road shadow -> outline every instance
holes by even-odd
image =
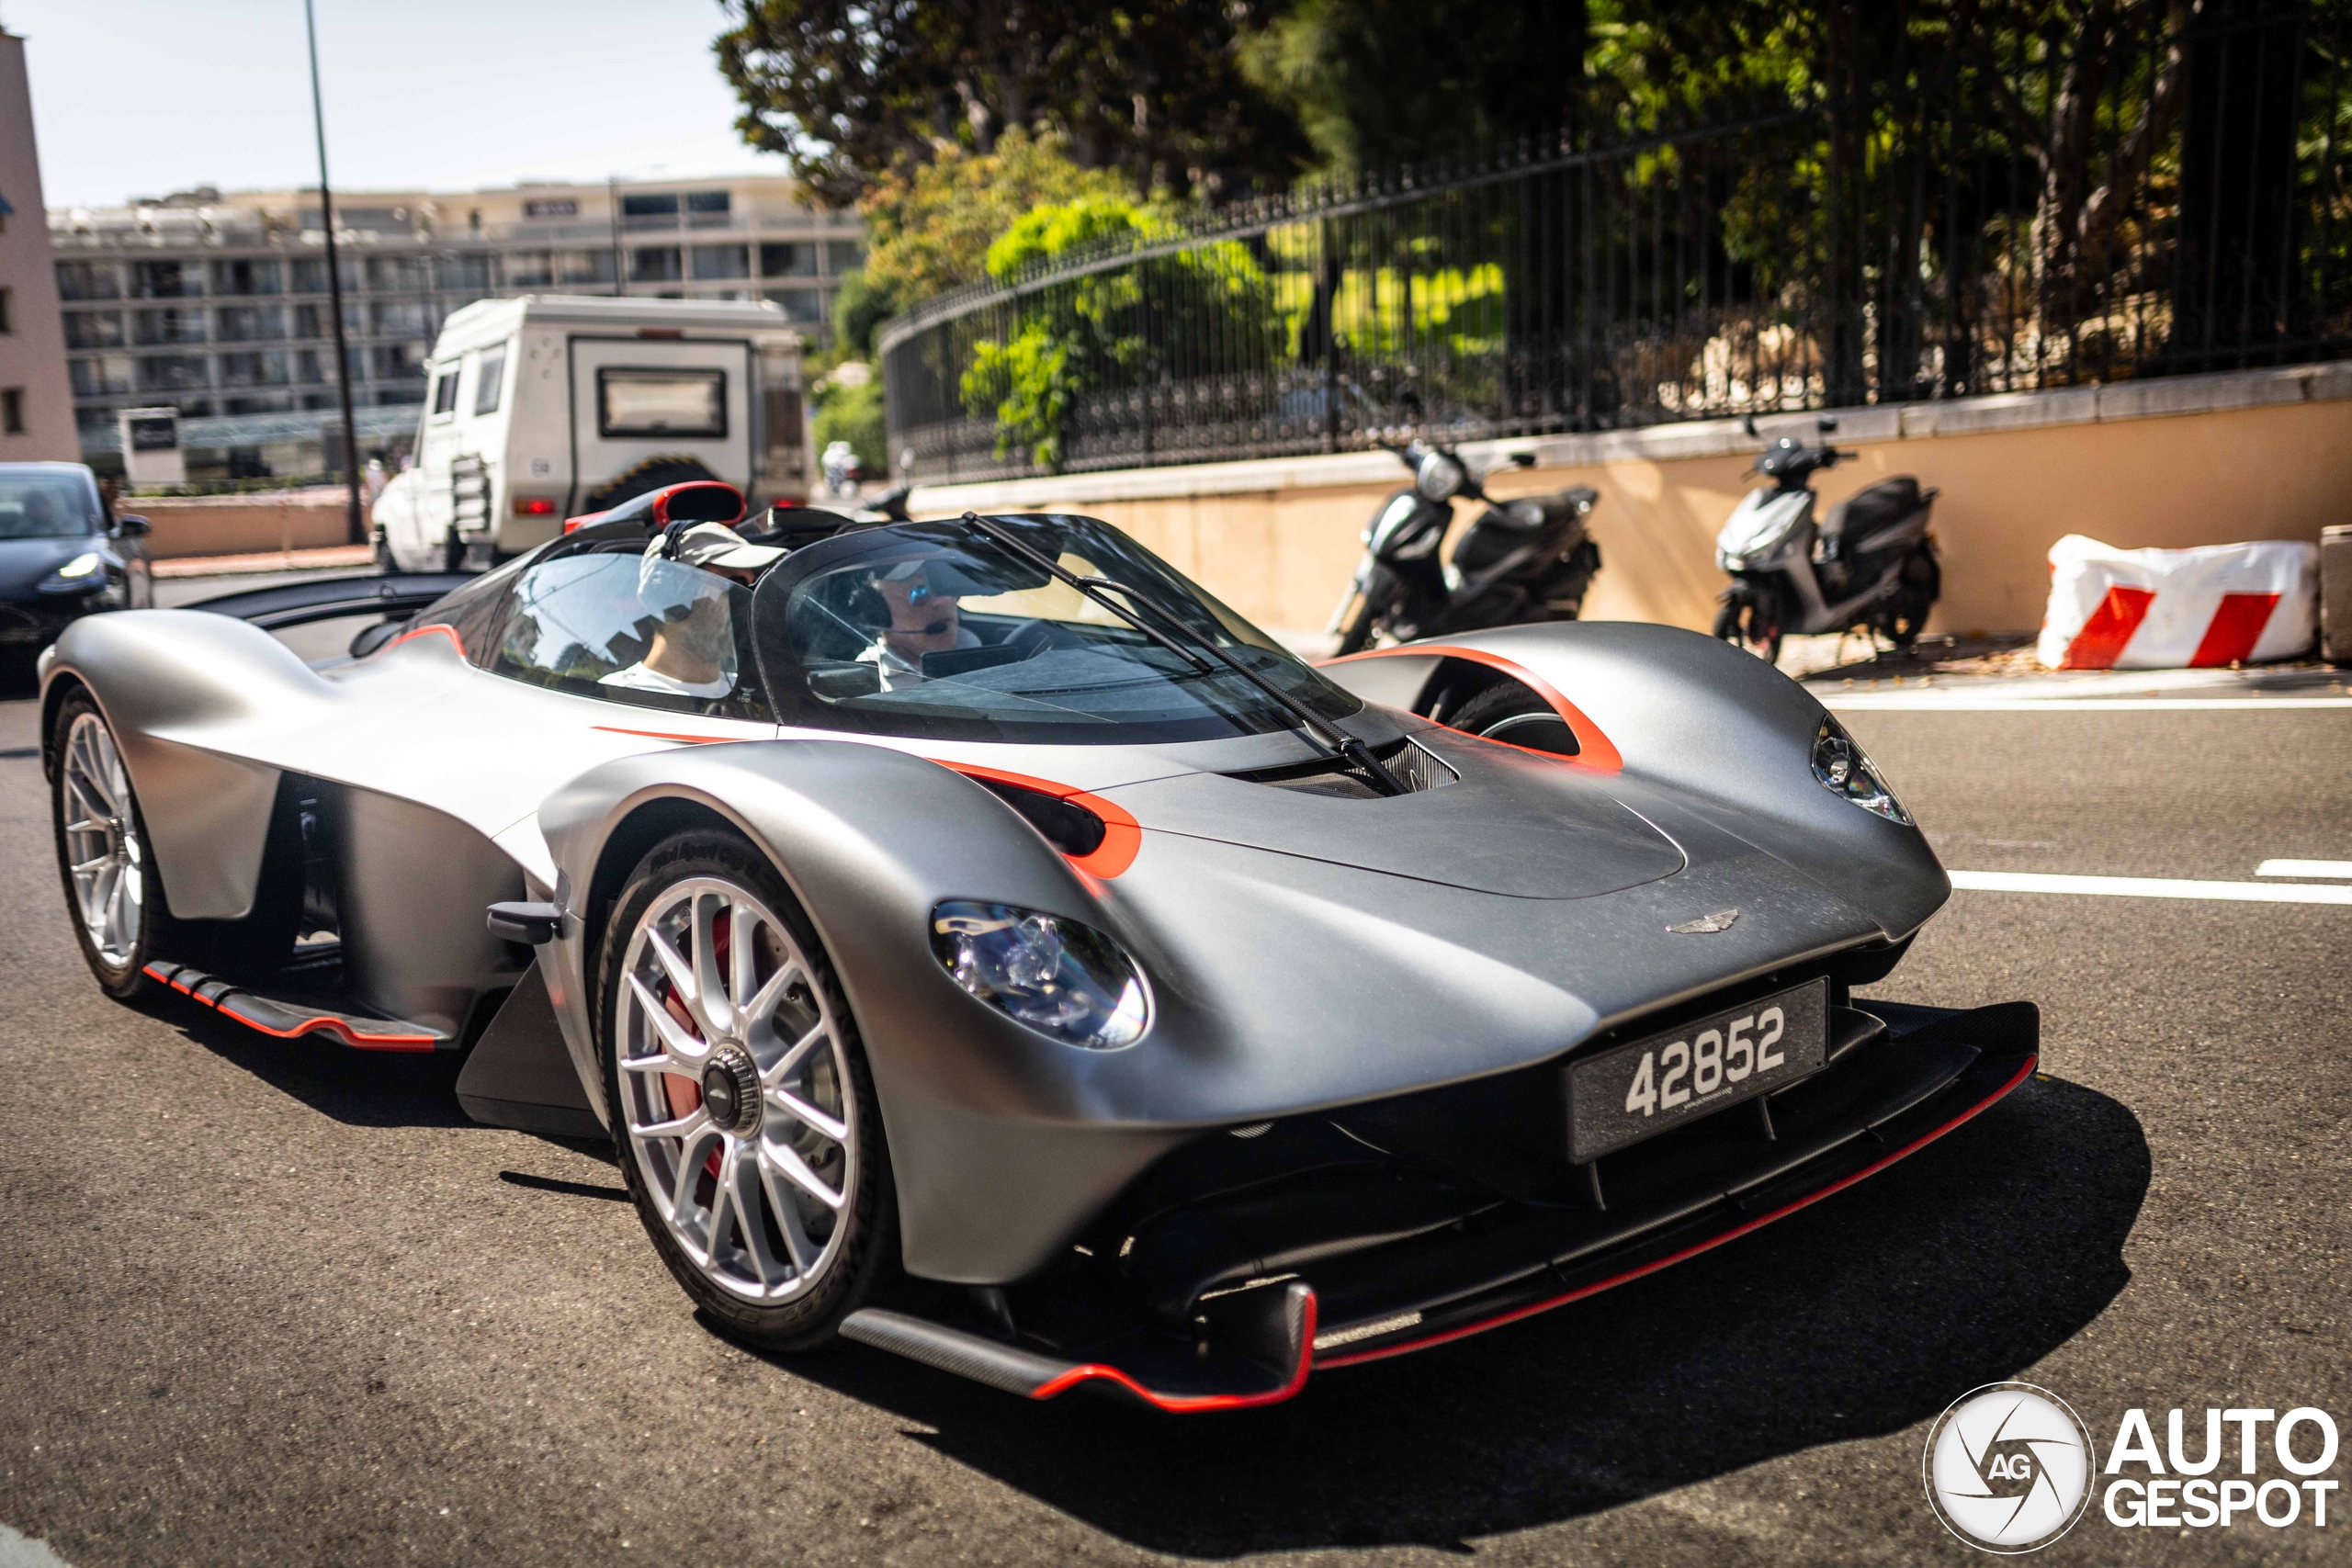
[[[2130,1279],[2120,1255],[2150,1182],[2150,1153],[2137,1119],[2119,1102],[2075,1084],[2037,1079],[1966,1127],[1869,1181],[1738,1242],[1585,1302],[1447,1348],[1317,1377],[1294,1403],[1238,1416],[1168,1417],[1080,1395],[1035,1405],[859,1347],[778,1365],[922,1425],[914,1440],[1124,1540],[1150,1551],[1214,1559],[1279,1551],[1409,1543],[1465,1551],[1469,1540],[1584,1516],[1823,1444],[1897,1431],[1931,1417],[1961,1392],[2030,1367],[2095,1320]]]
[[[465,1114],[455,1098],[455,1083],[462,1064],[461,1054],[364,1051],[316,1037],[280,1039],[250,1029],[176,994],[142,997],[126,1005],[177,1030],[185,1038],[315,1111],[348,1125],[368,1127],[414,1126],[469,1127],[479,1125]]]

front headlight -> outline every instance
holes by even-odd
[[[60,568],[55,574],[59,578],[70,580],[84,578],[99,570],[103,563],[101,556],[95,552],[85,552]]]
[[[1863,751],[1834,717],[1825,717],[1813,747],[1811,763],[1813,773],[1826,788],[1856,805],[1899,825],[1913,826],[1913,820]]]
[[[970,994],[1033,1029],[1070,1045],[1101,1050],[1122,1048],[1138,1040],[1148,1023],[1148,1002],[1140,973],[1126,953],[1107,935],[1071,919],[999,904],[957,900],[940,903],[933,912],[932,947],[952,977]]]

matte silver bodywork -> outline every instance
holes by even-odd
[[[605,907],[646,844],[645,823],[726,822],[768,853],[800,899],[841,976],[872,1065],[896,1178],[906,1266],[919,1276],[979,1284],[1017,1280],[1052,1258],[1139,1173],[1182,1143],[1238,1125],[1504,1072],[1559,1056],[1600,1030],[1781,965],[1912,933],[1948,897],[1949,884],[1922,836],[1830,795],[1807,765],[1824,711],[1802,688],[1741,651],[1690,632],[1631,624],[1565,623],[1502,629],[1329,665],[1326,673],[1373,703],[1347,727],[1376,744],[1408,732],[1461,776],[1444,787],[1385,800],[1306,795],[1225,775],[1315,760],[1317,750],[1292,733],[1163,746],[1042,746],[872,739],[662,713],[528,687],[474,669],[447,635],[421,630],[358,664],[318,674],[260,630],[214,615],[151,611],[77,624],[43,666],[47,700],[86,684],[119,737],[175,912],[226,919],[250,907],[281,772],[343,785],[347,966],[359,995],[393,1014],[454,1029],[471,996],[515,983],[513,957],[482,931],[482,905],[497,897],[552,898],[567,916],[537,964],[590,1104],[604,1110],[591,991]],[[1069,916],[1115,935],[1146,972],[1154,1019],[1133,1047],[1087,1052],[1029,1032],[961,991],[929,951],[930,910],[944,898],[980,898]],[[1623,756],[1618,772],[1460,736],[1408,711],[1447,661],[1476,654],[1566,693]],[[1124,872],[1098,878],[1062,856],[995,795],[939,761],[966,763],[1087,791],[1138,820],[1142,846]],[[1676,934],[1668,928],[1733,907],[1741,917],[1720,933]]]

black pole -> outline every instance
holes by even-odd
[[[329,182],[312,0],[304,0],[325,244],[338,389],[343,427],[343,452],[347,485],[347,541],[356,545],[368,542],[363,520],[362,483],[357,463],[355,423],[335,234],[335,224]]]
[[[626,278],[623,264],[623,251],[621,234],[620,197],[618,191],[618,175],[608,177],[609,214],[612,253],[616,269],[615,288],[616,297],[626,296]]]

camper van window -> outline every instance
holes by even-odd
[[[477,371],[472,412],[477,416],[496,413],[500,405],[507,346],[503,344],[481,352]]]
[[[678,436],[724,438],[728,434],[725,371],[608,367],[598,370],[598,434],[604,438],[636,436]]]
[[[453,413],[457,405],[458,367],[454,366],[435,375],[432,398],[432,413],[436,416]]]

